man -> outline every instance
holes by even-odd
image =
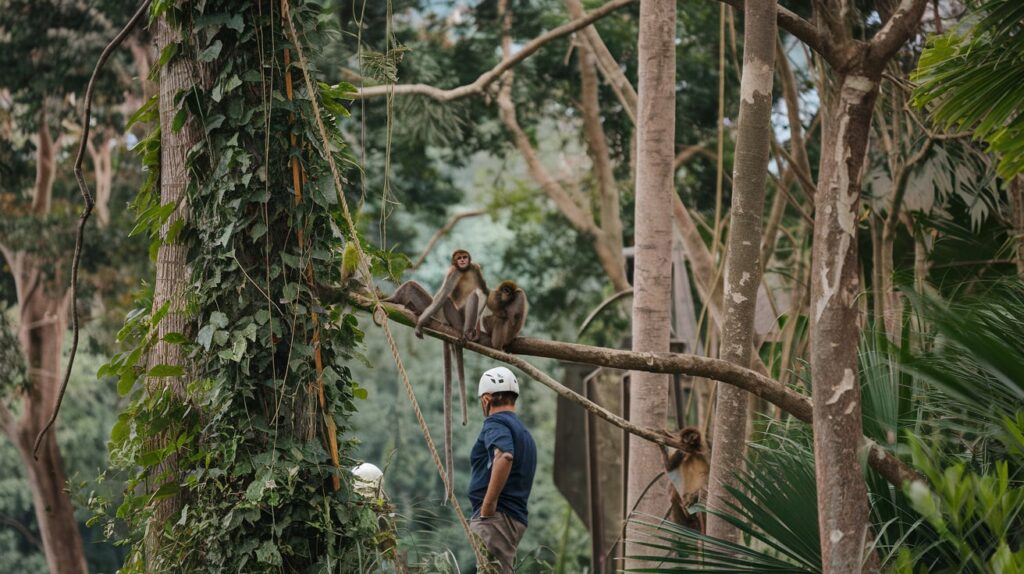
[[[471,474],[469,497],[474,511],[469,528],[482,539],[485,546],[495,558],[502,573],[511,573],[517,547],[527,527],[527,505],[536,468],[536,445],[530,433],[515,414],[515,405],[519,395],[519,385],[513,373],[505,367],[496,367],[485,372],[479,381],[478,396],[485,418],[481,432],[471,451]]]

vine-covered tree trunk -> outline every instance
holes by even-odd
[[[750,368],[758,287],[761,282],[760,256],[762,219],[770,137],[776,30],[776,0],[747,0],[744,4],[744,38],[740,109],[735,156],[724,297],[725,317],[722,327],[721,358],[746,368]],[[709,507],[728,512],[728,503],[732,498],[725,486],[737,486],[735,474],[741,469],[746,438],[748,393],[730,385],[718,385],[708,503]],[[738,540],[738,530],[723,519],[708,515],[708,532],[712,537]]]
[[[675,123],[675,3],[669,0],[641,2],[638,58],[639,64],[637,129],[638,155],[636,182],[634,296],[633,304],[632,349],[641,352],[669,352],[671,317],[671,267],[673,174]],[[660,516],[664,510],[663,489],[647,487],[663,469],[658,446],[631,435],[629,446],[629,463],[626,502],[629,512]],[[669,376],[633,371],[630,377],[629,420],[638,425],[659,428],[665,424]],[[627,526],[627,539],[634,540],[639,536],[634,526]],[[627,560],[626,568],[642,566],[643,561]],[[627,547],[627,555],[635,552]]]
[[[183,222],[188,220],[189,205],[184,196],[189,182],[186,153],[198,142],[202,132],[197,119],[191,116],[178,130],[172,123],[182,104],[177,99],[178,94],[189,91],[198,81],[198,63],[186,54],[180,54],[161,69],[159,82],[160,160],[160,204],[177,206],[160,229],[160,244],[157,255],[153,305],[153,314],[157,313],[166,306],[166,313],[156,326],[158,338],[148,356],[148,370],[160,365],[180,368],[182,375],[176,376],[150,377],[146,381],[147,393],[154,394],[168,391],[183,399],[188,378],[188,368],[183,347],[165,340],[170,333],[188,334],[189,321],[184,311],[190,276],[187,259],[187,246],[177,238],[169,235],[172,229],[180,229]],[[176,495],[156,501],[147,541],[147,554],[151,557],[158,556],[165,521],[181,510],[182,498]],[[158,52],[179,41],[181,32],[173,27],[164,16],[158,21],[156,39]],[[177,478],[176,460],[173,456],[166,460],[159,473],[168,472],[167,481]],[[167,447],[167,434],[154,439],[151,449]],[[155,568],[162,571],[165,567],[156,561]]]

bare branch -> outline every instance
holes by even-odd
[[[504,57],[495,67],[479,76],[473,83],[446,90],[423,84],[384,85],[361,88],[354,97],[361,99],[388,95],[411,94],[423,95],[441,101],[450,101],[476,94],[482,93],[485,88],[495,81],[505,72],[518,64],[549,42],[581,29],[617,10],[633,3],[638,0],[613,0],[583,17],[558,27],[534,39],[513,55]]]
[[[622,72],[620,66],[608,49],[594,26],[589,26],[580,31],[582,36],[593,51],[598,68],[607,83],[612,87],[613,91],[633,123],[635,123],[635,116],[637,104],[637,94],[635,89]],[[580,0],[564,0],[567,8],[574,19],[582,18],[586,16]]]
[[[454,227],[459,222],[463,219],[474,217],[485,214],[487,210],[480,209],[463,212],[453,215],[444,226],[440,229],[432,236],[427,245],[409,269],[414,270],[418,268],[429,254],[439,239],[448,234]]]
[[[886,219],[883,228],[883,238],[887,239],[892,237],[895,232],[895,228],[898,222],[901,209],[906,190],[910,172],[913,167],[924,159],[930,150],[934,142],[932,138],[927,138],[923,146],[901,166],[893,183],[894,191],[892,199]]]
[[[598,92],[598,82],[596,68],[596,58],[590,45],[582,41],[579,45],[578,59],[581,81],[581,105],[586,149],[591,160],[598,184],[599,203],[599,221],[603,236],[602,240],[613,242],[613,247],[621,251],[622,246],[622,226],[619,191],[614,176],[610,154],[602,124]]]
[[[883,67],[915,31],[918,26],[926,6],[928,0],[902,0],[892,16],[875,35],[871,40],[869,46],[869,55],[866,61],[875,62]]]
[[[30,543],[34,546],[42,553],[44,549],[41,541],[35,536],[31,532],[24,524],[5,514],[0,514],[0,524],[5,524],[15,529]]]
[[[464,341],[453,329],[436,323],[423,331],[433,337],[459,345],[479,354],[517,366],[565,398],[580,405],[609,422],[632,433],[657,443],[672,446],[671,439],[654,430],[622,425],[625,421],[558,383],[526,362],[514,357],[510,353],[555,359],[620,369],[670,374],[682,374],[712,379],[741,388],[772,403],[801,421],[810,423],[813,417],[812,406],[809,399],[765,375],[722,360],[695,355],[672,353],[643,353],[523,337],[514,338],[506,353],[478,344]],[[869,439],[862,438],[862,446],[870,449],[869,464],[894,485],[901,486],[904,480],[912,480],[919,477],[915,470]],[[416,317],[403,307],[381,303],[380,307],[390,319],[409,327],[416,325]],[[377,307],[371,299],[358,293],[348,293],[348,303],[367,312]]]
[[[819,33],[814,25],[783,6],[779,5],[777,13],[777,22],[779,27],[785,30],[800,40],[816,52],[823,56],[827,61],[833,58],[832,47],[823,35]],[[744,9],[744,0],[719,0],[742,13]]]

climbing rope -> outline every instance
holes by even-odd
[[[292,21],[288,0],[282,0],[282,16],[287,25],[290,39],[294,47],[313,110],[315,119],[323,145],[323,149],[334,180],[335,189],[350,236],[350,241],[354,246],[357,253],[357,271],[366,285],[372,285],[374,280],[366,262],[367,258],[358,240],[358,233],[342,190],[341,178],[333,157],[330,152],[331,146],[321,115],[320,109],[300,42]],[[388,322],[387,315],[375,290],[368,289],[374,309],[374,316],[380,318],[380,325],[385,335],[406,392],[432,458],[447,492],[453,492],[451,481],[427,426]],[[449,499],[476,556],[478,567],[484,570],[490,570],[489,561],[484,552],[480,541],[472,532],[457,497],[453,496]]]

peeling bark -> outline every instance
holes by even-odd
[[[857,355],[861,319],[856,305],[860,289],[857,258],[857,221],[863,165],[874,102],[878,93],[878,80],[857,74],[847,74],[838,78],[823,125],[823,139],[819,183],[817,191],[812,263],[810,341],[814,412],[814,440],[820,532],[824,572],[860,572],[868,533],[868,498],[860,463],[858,442],[851,437],[862,437],[860,390],[856,383]]]
[[[747,0],[745,4],[743,69],[741,83],[741,96],[734,167],[734,181],[725,273],[725,318],[722,327],[721,359],[746,368],[751,364],[757,292],[761,282],[760,251],[764,194],[767,172],[776,34],[776,0]],[[725,488],[738,486],[736,473],[741,469],[746,440],[748,393],[731,386],[719,386],[714,426],[715,443],[712,452],[709,482],[708,507],[727,512],[732,498]],[[707,526],[709,536],[734,541],[739,539],[739,531],[728,522],[714,515],[709,515]]]

